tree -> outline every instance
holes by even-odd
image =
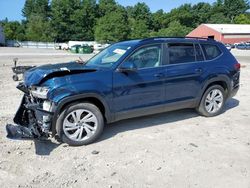
[[[30,0],[26,0],[22,11],[25,21],[21,22],[9,22],[3,23],[7,38],[20,40],[24,39],[42,41],[52,41],[62,42],[72,40],[86,40],[115,41],[124,40],[130,38],[144,38],[150,36],[184,36],[192,29],[203,23],[231,23],[250,24],[250,15],[245,11],[249,9],[249,4],[248,0],[218,0],[212,4],[202,2],[195,4],[184,4],[166,13],[162,10],[152,13],[146,3],[138,3],[133,6],[129,6],[125,8],[117,3],[116,0]]]
[[[129,24],[131,28],[129,37],[131,39],[137,39],[149,37],[150,35],[147,24],[144,20],[136,20],[132,19],[131,21],[130,19],[130,24]]]
[[[4,30],[5,38],[8,40],[23,40],[27,39],[25,37],[25,31],[24,24],[21,23],[16,21],[9,22],[6,18],[5,20],[0,22],[0,25],[2,25]]]
[[[195,27],[194,20],[194,15],[192,13],[192,8],[191,4],[183,4],[185,5],[181,5],[181,6],[170,11],[169,16],[170,19],[169,22],[173,22],[176,21],[180,23],[182,25],[189,27]]]
[[[216,0],[218,1],[214,3],[212,9],[210,21],[211,23],[211,19],[213,23],[233,23],[234,21],[234,19],[237,15],[245,13],[249,8],[249,2],[246,0]],[[220,18],[219,18],[221,15],[221,21]]]
[[[237,15],[244,13],[249,9],[249,5],[248,1],[244,0],[224,0],[225,14],[230,20],[232,24],[234,19]]]
[[[141,20],[139,21],[144,21],[146,24],[148,28],[148,29],[152,29],[152,15],[148,6],[144,3],[138,3],[133,7],[129,7],[128,14],[129,18],[137,21]]]
[[[29,20],[29,18],[35,15],[39,15],[42,19],[47,20],[47,17],[48,19],[50,13],[49,0],[26,0],[24,6],[24,8],[22,10],[23,16],[27,19],[25,20]]]
[[[53,39],[51,35],[50,27],[49,22],[44,21],[44,20],[41,16],[33,14],[31,15],[30,16],[29,21],[27,24],[26,32],[26,36],[27,40],[34,41],[39,41],[48,42],[53,41]]]
[[[99,7],[98,5],[99,15],[100,17],[105,16],[105,15],[113,12],[114,11],[116,11],[118,5],[117,4],[115,1],[116,0],[99,0],[99,5],[98,3]]]
[[[81,0],[52,0],[51,3],[51,26],[53,31],[52,35],[55,40],[61,42],[72,40],[76,40],[78,38],[71,37],[78,33],[79,31],[79,27],[76,22],[76,21],[79,17],[75,15],[80,12],[81,6]]]
[[[100,42],[118,42],[116,41],[126,40],[129,32],[128,25],[128,20],[126,11],[123,9],[119,10],[114,11],[116,12],[109,13],[99,19],[95,28],[95,39]]]
[[[153,29],[154,31],[158,31],[163,28],[166,28],[169,23],[169,18],[168,14],[167,14],[161,9],[156,12],[152,14]]]
[[[220,13],[216,13],[211,16],[208,22],[208,23],[215,24],[228,24],[232,21],[230,19],[223,14],[223,12],[218,12]]]
[[[237,16],[236,16],[234,20],[235,23],[238,24],[250,24],[250,15],[248,14],[241,14]]]
[[[49,19],[50,13],[49,0],[26,0],[25,3],[24,7],[22,11],[23,15],[26,19],[25,23],[26,33],[26,39],[28,40],[41,41],[50,41],[52,40],[51,35],[51,29]]]
[[[97,5],[95,0],[84,0],[81,4],[81,8],[75,11],[72,16],[72,20],[74,20],[75,24],[75,28],[74,32],[71,37],[75,40],[94,40],[94,27],[96,23],[97,11]]]
[[[195,27],[201,24],[202,23],[208,23],[209,19],[210,19],[211,15],[212,6],[208,3],[200,2],[202,3],[199,3],[195,4],[192,8],[192,13],[194,16],[193,22],[194,22],[193,26]]]
[[[180,22],[176,21],[174,21],[169,24],[168,28],[163,29],[159,30],[159,33],[158,31],[157,36],[168,37],[183,37],[187,35],[192,29],[192,28],[181,25]]]
[[[25,18],[27,19],[34,11],[35,5],[35,1],[33,0],[26,0],[24,6],[23,10],[22,8],[22,13]]]

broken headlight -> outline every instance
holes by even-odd
[[[49,88],[47,87],[40,87],[34,86],[31,88],[31,92],[32,96],[38,98],[43,99],[47,99],[47,95],[49,91]]]

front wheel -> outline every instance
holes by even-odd
[[[90,103],[81,103],[79,104],[74,104],[67,107],[60,115],[57,121],[57,132],[62,141],[68,144],[73,146],[77,146],[86,145],[94,142],[101,134],[103,130],[104,124],[103,116],[99,109],[94,105]]]
[[[197,109],[198,113],[206,117],[212,117],[218,115],[222,112],[225,103],[226,97],[224,96],[226,96],[224,88],[219,85],[214,85],[207,89],[202,98],[198,108]]]

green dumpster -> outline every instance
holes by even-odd
[[[93,49],[89,46],[83,46],[79,47],[79,53],[82,54],[89,54],[93,52]]]
[[[82,46],[80,45],[75,45],[71,47],[70,51],[73,53],[79,53],[79,48]]]

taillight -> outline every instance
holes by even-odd
[[[237,62],[234,66],[236,70],[240,70],[241,66],[241,64]]]

